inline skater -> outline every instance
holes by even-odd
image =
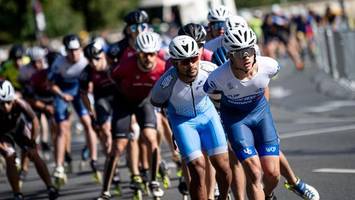
[[[128,142],[128,136],[130,125],[131,115],[135,114],[138,123],[142,128],[140,136],[147,144],[149,152],[151,156],[150,161],[152,175],[149,186],[154,197],[158,199],[165,193],[160,189],[159,184],[156,180],[156,176],[159,165],[159,146],[157,141],[156,118],[153,105],[149,101],[149,93],[154,84],[165,71],[165,62],[156,56],[160,48],[160,42],[159,35],[153,32],[142,32],[137,37],[136,46],[137,54],[121,62],[119,66],[114,69],[111,76],[115,82],[118,91],[115,94],[115,104],[113,109],[112,126],[112,149],[107,161],[104,178],[104,183],[100,199],[109,199],[111,195],[109,189],[116,164],[119,157],[124,150]],[[133,183],[130,185],[135,187],[134,189],[141,187],[142,183],[142,179],[138,173],[132,175]]]
[[[273,59],[266,57],[256,57],[254,46],[256,43],[256,38],[255,33],[248,27],[240,26],[233,29],[227,29],[224,35],[223,44],[227,49],[230,60],[211,73],[204,86],[204,90],[208,93],[213,94],[219,93],[222,95],[220,112],[223,123],[232,147],[239,160],[241,161],[247,175],[247,193],[249,198],[256,199],[276,199],[273,192],[278,183],[280,174],[279,159],[279,138],[275,128],[267,100],[264,96],[264,91],[272,77],[276,75],[279,69],[278,63]],[[262,184],[262,179],[264,182],[264,188]]]
[[[5,79],[0,82],[0,120],[2,123],[0,130],[0,152],[6,161],[6,170],[8,179],[14,194],[14,199],[24,199],[23,195],[20,190],[19,181],[19,177],[15,162],[16,154],[15,147],[15,143],[24,151],[26,152],[30,159],[34,164],[39,175],[46,185],[49,199],[53,200],[58,197],[58,191],[53,185],[46,165],[37,152],[35,140],[39,132],[39,124],[38,120],[30,106],[23,100],[15,95],[15,91],[11,83]],[[31,127],[27,127],[26,121],[31,122]],[[22,117],[23,114],[25,118]]]
[[[207,199],[207,194],[205,182],[205,161],[203,157],[202,151],[206,151],[211,161],[217,172],[217,181],[221,189],[220,199],[227,199],[231,178],[231,173],[228,162],[227,144],[224,132],[217,112],[208,96],[202,89],[203,84],[207,78],[208,74],[218,66],[208,62],[200,61],[199,48],[196,42],[192,37],[186,35],[182,35],[174,38],[169,46],[169,50],[174,67],[170,69],[163,75],[155,85],[152,92],[151,102],[156,106],[161,107],[167,107],[167,111],[174,137],[182,157],[188,165],[189,172],[191,177],[189,186],[190,194],[192,199]]]
[[[307,200],[315,200],[319,199],[319,194],[317,190],[312,186],[304,182],[298,177],[295,174],[288,161],[286,157],[280,149],[280,166],[281,174],[286,180],[284,184],[286,188],[295,193],[301,197]],[[213,54],[212,58],[212,62],[220,66],[229,60],[227,56],[228,52],[226,48],[222,46],[217,49]],[[236,191],[234,192],[235,198],[243,199],[244,199],[245,181],[243,183],[242,176],[235,179],[237,183]],[[269,95],[265,91],[264,95],[268,101],[270,99]],[[260,51],[257,50],[258,48],[256,49],[256,55],[260,57]]]
[[[225,22],[228,17],[230,16],[230,12],[229,11],[225,6],[221,5],[219,5],[209,10],[207,18],[209,22],[208,25],[208,31],[207,41],[208,41],[219,36],[223,35],[225,26]]]
[[[96,134],[91,125],[91,118],[81,99],[79,89],[79,77],[82,71],[87,66],[87,61],[83,55],[78,35],[70,34],[63,37],[63,42],[67,55],[65,56],[59,56],[54,62],[48,75],[48,77],[52,84],[52,91],[55,95],[54,103],[55,109],[55,118],[58,125],[58,132],[55,145],[56,151],[56,166],[54,172],[54,176],[56,180],[56,185],[60,187],[65,184],[67,178],[63,167],[65,154],[65,149],[68,137],[70,137],[70,128],[71,123],[69,118],[70,113],[68,109],[71,102],[74,108],[80,119],[80,120],[84,127],[88,145],[90,152],[91,163],[94,179],[98,180],[96,164],[97,156],[97,145],[96,147],[97,139]]]

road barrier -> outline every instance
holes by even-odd
[[[355,31],[334,31],[329,28],[320,28],[317,32],[317,34],[315,38],[317,46],[317,54],[316,58],[317,66],[336,80],[345,80],[351,82],[355,82]]]

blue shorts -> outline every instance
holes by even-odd
[[[210,109],[194,118],[179,116],[171,114],[168,114],[169,121],[173,132],[174,137],[180,152],[183,158],[187,163],[203,155],[202,154],[202,150],[206,151],[209,156],[211,156],[227,152],[227,145],[225,133],[222,126],[219,116],[215,108],[211,105]]]
[[[68,119],[70,115],[69,108],[69,102],[64,101],[61,97],[57,96],[56,96],[54,100],[55,118],[56,122],[58,123]],[[81,117],[88,114],[88,111],[84,105],[81,98],[80,94],[76,94],[78,95],[75,95],[73,101],[71,102],[75,110],[79,117]]]
[[[248,112],[242,111],[237,110],[229,107],[221,107],[221,116],[225,130],[227,133],[229,141],[239,160],[242,161],[250,157],[258,155],[262,157],[263,156],[279,156],[279,139],[273,120],[268,102],[265,100],[261,100],[255,108]]]

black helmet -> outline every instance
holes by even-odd
[[[75,34],[70,34],[65,36],[64,36],[63,40],[63,44],[67,50],[74,49],[76,49],[80,48],[80,41],[79,37]]]
[[[187,35],[195,39],[196,42],[200,45],[200,44],[204,44],[206,42],[206,38],[207,34],[205,29],[203,26],[203,25],[193,23],[189,23],[179,29],[178,34],[179,35]]]
[[[143,10],[136,10],[127,14],[124,18],[124,21],[128,24],[126,25],[139,24],[144,23],[148,23],[149,19],[147,12]]]
[[[25,53],[25,50],[23,46],[19,44],[16,44],[12,46],[9,53],[9,58],[12,59],[18,59],[23,57]]]
[[[99,56],[103,51],[103,47],[101,43],[97,41],[95,41],[87,45],[84,49],[84,55],[88,60],[95,59],[99,58]]]
[[[121,50],[118,44],[113,44],[109,46],[107,50],[106,54],[109,58],[113,60],[118,59],[119,55],[121,52]]]

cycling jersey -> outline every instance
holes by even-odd
[[[278,155],[279,151],[278,136],[272,118],[269,105],[264,96],[264,90],[268,85],[271,78],[276,75],[279,69],[278,63],[274,59],[267,57],[257,56],[256,59],[258,70],[255,76],[249,80],[240,80],[236,78],[231,70],[230,60],[211,73],[204,86],[204,90],[208,93],[222,93],[220,111],[224,126],[232,146],[241,161],[255,155],[257,151],[260,156],[273,155]]]
[[[212,40],[207,41],[205,45],[204,44],[204,48],[209,50],[213,52],[218,48],[224,46],[222,45],[223,35],[212,39]]]
[[[74,63],[70,63],[67,58],[63,56],[59,56],[54,62],[48,75],[48,79],[52,81],[54,84],[58,85],[62,92],[70,95],[74,97],[72,102],[75,110],[80,117],[85,116],[88,112],[83,103],[79,91],[79,78],[81,73],[85,67],[89,63],[82,55],[78,62]],[[54,100],[55,112],[55,118],[57,122],[65,121],[69,116],[68,106],[69,103],[63,100],[60,96],[56,95]]]
[[[15,129],[18,122],[21,118],[22,114],[25,116],[27,121],[32,121],[35,116],[35,114],[31,108],[24,100],[20,99],[15,99],[14,102],[13,107],[10,113],[3,112],[0,108],[0,120],[1,124],[0,129],[0,135],[3,134],[13,131]]]
[[[60,87],[60,89],[64,92],[74,96],[78,93],[79,85],[79,77],[81,73],[88,63],[88,62],[83,55],[82,55],[79,61],[75,63],[71,63],[65,56],[59,56],[54,62],[48,74],[48,79]]]
[[[204,61],[200,61],[200,66],[198,74],[195,80],[190,84],[181,81],[178,77],[177,71],[175,67],[166,72],[155,85],[152,91],[151,101],[155,106],[162,107],[167,107],[168,118],[172,128],[173,134],[183,158],[188,162],[202,156],[201,150],[205,150],[209,156],[227,152],[227,144],[223,128],[220,122],[219,116],[211,101],[207,95],[203,90],[203,86],[210,72],[218,67],[212,63]]]
[[[110,119],[112,110],[113,99],[113,95],[116,88],[110,76],[111,70],[109,69],[102,71],[97,71],[88,65],[84,70],[80,76],[80,89],[86,92],[88,91],[89,83],[92,82],[93,86],[93,91],[95,102],[94,100],[94,105],[96,113],[96,120],[98,125],[102,125]]]
[[[48,72],[47,69],[41,69],[43,70],[36,71],[32,76],[30,80],[31,95],[30,97],[35,99],[43,101],[47,103],[52,103],[54,94],[51,91],[50,84],[47,76]]]
[[[94,98],[97,99],[103,97],[112,96],[114,89],[115,91],[115,86],[110,76],[111,71],[112,70],[108,69],[104,71],[97,71],[90,66],[91,65],[87,65],[87,66],[83,71],[80,76],[80,89],[87,92],[89,84],[89,82],[93,82],[93,90]]]
[[[164,73],[165,69],[165,62],[157,57],[157,63],[154,69],[150,71],[144,72],[138,68],[137,59],[137,55],[135,55],[122,61],[119,66],[114,69],[112,73],[112,79],[116,82],[119,92],[122,96],[122,97],[126,99],[133,104],[138,104],[148,96],[154,84],[160,77]]]

